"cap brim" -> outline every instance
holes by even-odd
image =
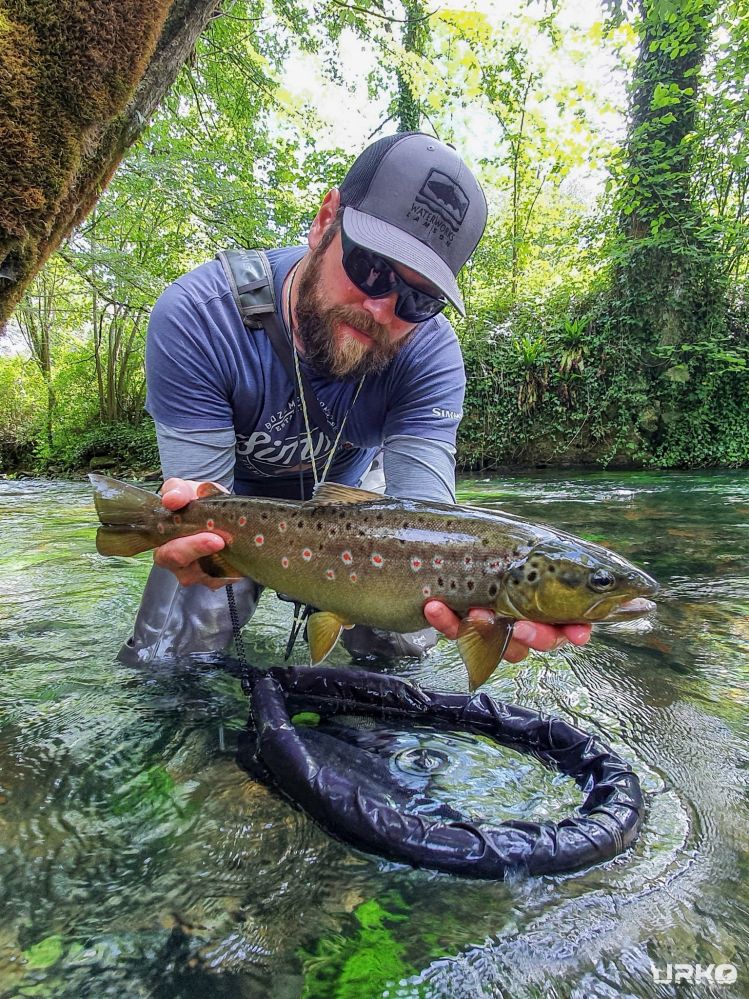
[[[343,216],[343,228],[346,235],[357,244],[380,254],[388,259],[413,269],[434,285],[461,314],[465,315],[464,303],[454,275],[448,265],[433,251],[418,239],[395,226],[351,207],[346,207]]]

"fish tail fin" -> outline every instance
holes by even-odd
[[[95,507],[102,526],[98,529],[96,539],[97,551],[103,555],[135,555],[155,547],[157,542],[153,519],[153,515],[161,509],[160,499],[155,494],[115,479],[97,474],[90,474],[89,478],[93,486]]]

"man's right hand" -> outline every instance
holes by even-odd
[[[154,564],[173,572],[182,586],[201,584],[215,590],[237,581],[237,579],[211,577],[204,572],[198,561],[202,557],[219,551],[225,547],[225,539],[217,533],[201,532],[190,536],[172,540],[157,548],[154,553]],[[164,482],[161,492],[162,505],[170,511],[177,511],[197,497],[198,486],[203,485],[200,481],[171,478]],[[222,486],[217,487],[228,493]]]

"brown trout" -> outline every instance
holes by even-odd
[[[487,607],[495,613],[492,622],[462,620],[457,641],[473,690],[486,680],[498,665],[510,639],[514,620],[523,619],[553,624],[577,623],[636,618],[654,609],[655,580],[610,550],[557,530],[503,513],[473,507],[399,499],[331,483],[322,484],[313,499],[305,502],[228,495],[205,483],[198,498],[176,513],[166,510],[155,494],[105,476],[91,474],[96,508],[101,522],[96,541],[99,554],[132,556],[173,539],[207,531],[223,536],[226,548],[200,560],[205,572],[218,577],[245,576],[318,610],[308,618],[311,663],[319,664],[335,645],[343,628],[357,623],[400,633],[424,628],[423,603],[434,597],[462,616],[472,607]]]

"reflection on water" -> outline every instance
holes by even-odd
[[[602,736],[636,767],[646,793],[648,812],[642,836],[630,853],[598,868],[565,876],[500,883],[470,882],[382,861],[339,844],[236,767],[234,751],[247,709],[237,681],[216,667],[184,663],[135,672],[112,661],[138,604],[148,558],[103,560],[94,553],[94,512],[85,484],[0,482],[2,683],[0,687],[0,996],[153,997],[506,997],[723,996],[749,993],[749,971],[743,951],[749,925],[747,802],[749,625],[749,476],[640,474],[524,477],[513,481],[463,481],[461,498],[554,524],[615,548],[661,580],[665,594],[655,620],[598,627],[592,646],[533,657],[494,676],[488,687],[495,696],[555,714]],[[379,729],[345,718],[352,742],[377,754],[413,799],[459,806],[471,815],[557,819],[579,805],[579,789],[531,760],[464,733]],[[266,594],[248,638],[250,657],[262,666],[280,661],[288,627],[288,607]],[[702,984],[690,990],[653,982],[651,965],[730,963],[737,965],[737,985]],[[424,685],[463,691],[466,676],[453,647],[445,642],[426,663],[404,663],[398,672]]]

